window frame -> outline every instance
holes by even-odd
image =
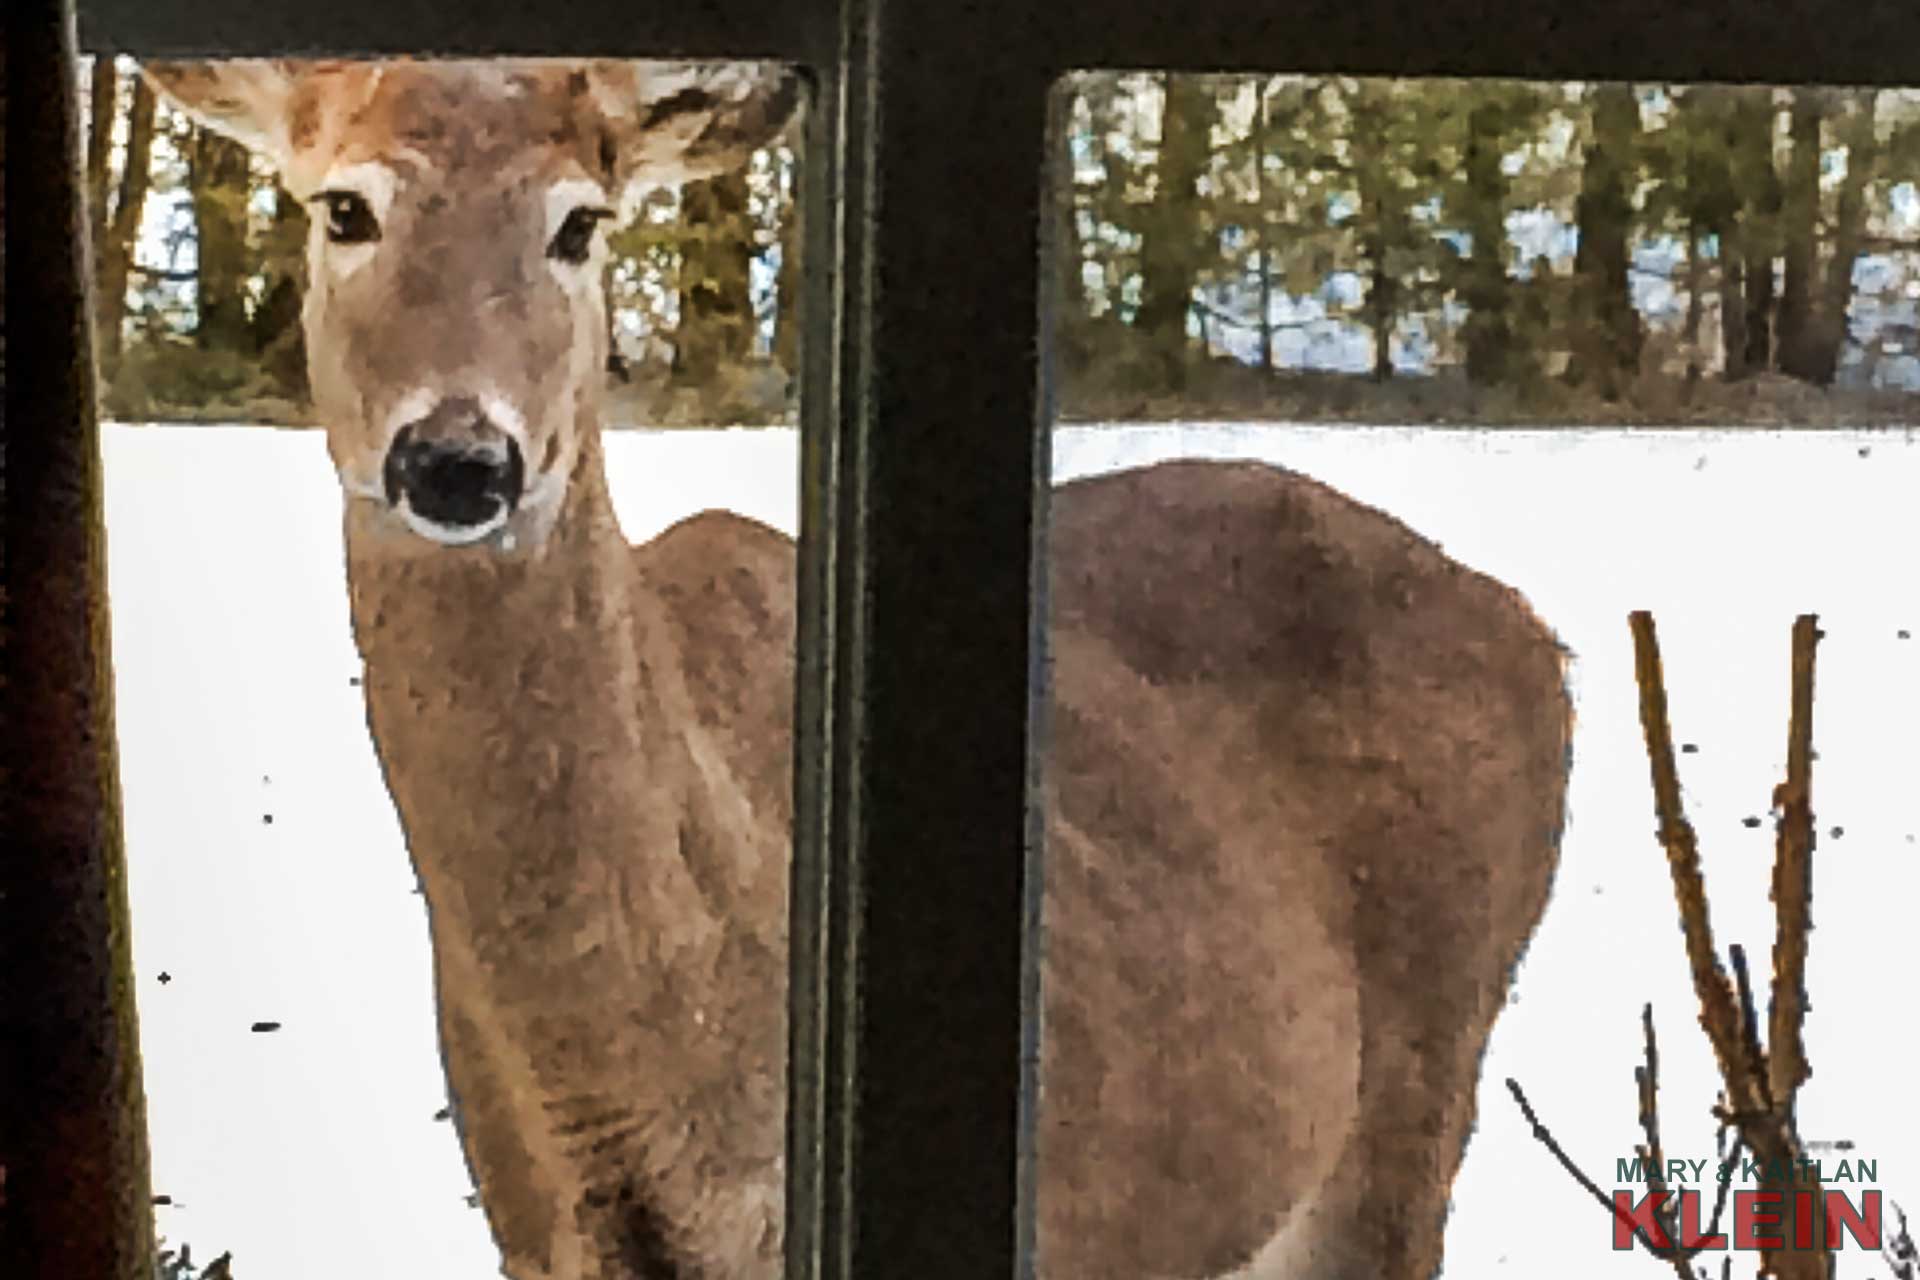
[[[706,0],[687,6],[464,4],[458,13],[416,0],[343,0],[298,9],[257,0],[92,0],[79,22],[81,49],[141,56],[382,54],[772,57],[806,64],[816,80],[801,180],[805,254],[800,570],[792,937],[788,1273],[794,1280],[1031,1275],[1032,1110],[1037,1054],[1039,854],[1036,741],[1044,740],[1044,486],[1050,470],[1046,246],[1050,89],[1064,71],[1105,67],[1920,86],[1920,12],[1907,0],[1755,5],[1573,0],[1304,0],[1281,9],[1259,0],[977,0],[888,6],[881,0]],[[89,1202],[104,1224],[147,1225],[144,1137],[100,1119],[131,1089],[131,993],[112,986],[125,948],[104,610],[100,480],[86,361],[73,176],[28,175],[18,146],[8,171],[16,209],[49,199],[47,218],[15,218],[14,306],[59,321],[12,333],[16,468],[6,535],[29,573],[12,597],[28,643],[7,646],[22,796],[19,858],[4,869],[12,968],[26,1070],[9,1097],[8,1152],[31,1153],[47,1142],[96,1144],[55,1164],[73,1181],[53,1187],[22,1166],[7,1193],[23,1247],[50,1259],[60,1195]],[[36,42],[18,42],[11,65],[17,119],[71,112]],[[21,0],[18,28],[56,21],[60,0]],[[51,694],[47,652],[83,696]]]

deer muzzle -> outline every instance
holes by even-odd
[[[471,402],[445,402],[424,418],[401,427],[390,444],[382,469],[386,500],[418,532],[437,541],[455,544],[479,540],[505,524],[522,497],[525,478],[524,458],[517,439],[490,423]]]

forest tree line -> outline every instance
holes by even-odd
[[[1069,190],[1055,204],[1063,305],[1055,323],[1067,413],[1592,420],[1813,415],[1910,419],[1920,373],[1920,91],[1088,73],[1070,79]],[[129,63],[92,64],[87,183],[92,200],[102,373],[108,411],[122,417],[238,415],[302,421],[304,389],[299,320],[307,216],[258,158],[158,103]],[[789,418],[796,366],[795,133],[742,172],[655,194],[636,223],[614,234],[607,282],[614,404],[621,421],[769,422]]]
[[[1862,411],[1907,413],[1920,376],[1920,94],[1802,87],[1567,85],[1490,81],[1100,74],[1080,78],[1070,137],[1075,188],[1060,229],[1068,298],[1061,324],[1070,384],[1145,398],[1216,400],[1286,401],[1274,384],[1368,381],[1379,390],[1343,390],[1407,408],[1381,385],[1397,380],[1448,388],[1468,413],[1539,407],[1565,416],[1684,416],[1689,398],[1726,406],[1712,384],[1837,389]]]

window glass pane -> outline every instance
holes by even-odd
[[[1069,76],[1054,236],[1056,392],[1049,558],[1052,600],[1037,1206],[1041,1276],[1374,1276],[1447,1274],[1641,1273],[1649,1259],[1613,1251],[1612,1222],[1532,1135],[1505,1083],[1517,1079],[1570,1157],[1604,1190],[1648,1191],[1615,1162],[1636,1158],[1641,1005],[1655,1009],[1664,1149],[1712,1209],[1718,1076],[1698,1019],[1641,738],[1628,612],[1656,615],[1689,814],[1698,830],[1717,939],[1750,955],[1764,1033],[1771,942],[1772,788],[1785,777],[1790,627],[1796,613],[1820,614],[1813,792],[1818,834],[1801,1133],[1851,1197],[1920,1198],[1920,1128],[1878,1106],[1905,1069],[1877,1047],[1918,865],[1904,779],[1920,697],[1914,662],[1913,485],[1920,477],[1920,95],[1913,91],[1105,73]]]
[[[567,1276],[669,1264],[714,1275],[777,1274],[784,1165],[785,998],[796,479],[798,77],[764,64],[458,62],[167,64],[150,81],[125,59],[87,63],[107,494],[119,731],[156,1208],[167,1247],[257,1276],[497,1274]]]

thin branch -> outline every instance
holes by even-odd
[[[1640,1086],[1641,1123],[1646,1136],[1645,1151],[1656,1169],[1663,1170],[1665,1166],[1659,1130],[1657,1103],[1658,1077],[1658,1051],[1651,1006],[1650,1002],[1643,1006],[1645,1065],[1636,1070],[1636,1079]],[[1656,1212],[1675,1250],[1676,1271],[1688,1280],[1694,1280],[1694,1273],[1687,1265],[1702,1251],[1698,1245],[1689,1246],[1675,1220],[1678,1206],[1669,1201]],[[1737,1128],[1733,1130],[1733,1143],[1730,1151],[1726,1144],[1729,1126],[1723,1122],[1716,1131],[1715,1146],[1718,1167],[1739,1159],[1744,1147]],[[1702,1238],[1718,1236],[1732,1180],[1717,1179],[1716,1199]],[[1656,1190],[1666,1189],[1662,1172]]]
[[[1754,1074],[1744,1068],[1738,1014],[1733,991],[1720,964],[1713,939],[1696,837],[1682,809],[1654,618],[1646,610],[1630,614],[1642,724],[1650,762],[1660,839],[1666,851],[1680,911],[1693,982],[1701,1004],[1700,1022],[1714,1050],[1734,1110],[1745,1113],[1762,1111],[1766,1106]]]
[[[1776,913],[1772,999],[1768,1040],[1770,1049],[1769,1093],[1790,1117],[1797,1088],[1810,1076],[1803,1036],[1807,1000],[1804,978],[1810,929],[1811,857],[1814,842],[1811,805],[1811,778],[1814,650],[1820,635],[1815,615],[1801,615],[1794,623],[1792,649],[1792,694],[1786,781],[1774,796],[1779,810],[1773,891]]]
[[[1749,968],[1743,946],[1731,943],[1729,950],[1736,987],[1736,994],[1739,1005],[1742,1042],[1749,1068],[1760,1083],[1767,1106],[1771,1108],[1773,1095],[1767,1085],[1768,1073],[1766,1052],[1759,1038],[1757,1013],[1752,993]]]
[[[1656,1245],[1633,1220],[1632,1215],[1622,1209],[1576,1165],[1535,1113],[1521,1087],[1515,1079],[1507,1078],[1506,1084],[1536,1138],[1556,1159],[1567,1173],[1615,1219],[1628,1227],[1635,1239],[1657,1258],[1666,1259],[1674,1255],[1676,1250]]]
[[[1650,1192],[1656,1195],[1670,1191],[1665,1176],[1666,1162],[1660,1135],[1657,1100],[1658,1084],[1658,1052],[1651,1002],[1643,1004],[1644,1065],[1636,1070],[1639,1102],[1639,1119],[1645,1138],[1643,1157],[1649,1170],[1648,1179]],[[1695,1280],[1690,1263],[1691,1254],[1681,1236],[1678,1202],[1669,1197],[1660,1200],[1655,1215],[1673,1248],[1669,1260],[1680,1280]]]
[[[1745,1147],[1739,1129],[1732,1127],[1733,1141],[1730,1149],[1725,1146],[1725,1139],[1730,1127],[1724,1123],[1716,1130],[1716,1152],[1720,1153],[1718,1162],[1719,1166],[1738,1162]],[[1719,1227],[1732,1183],[1732,1177],[1717,1180],[1718,1186],[1715,1203],[1704,1234],[1710,1238],[1719,1234]]]
[[[191,270],[181,270],[152,267],[137,263],[131,263],[128,268],[130,272],[148,279],[170,282],[192,282],[198,278],[198,272]]]
[[[1874,235],[1863,235],[1858,238],[1859,250],[1863,252],[1894,253],[1913,250],[1920,247],[1920,239],[1909,237]]]
[[[1889,1205],[1898,1221],[1897,1227],[1882,1240],[1882,1256],[1892,1270],[1894,1280],[1913,1280],[1920,1275],[1920,1249],[1916,1247],[1908,1226],[1907,1216],[1901,1206],[1896,1203]]]

